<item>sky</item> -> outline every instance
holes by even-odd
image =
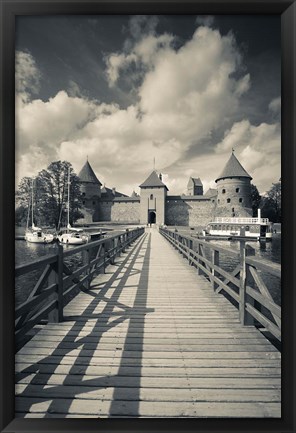
[[[201,177],[205,193],[209,187],[216,187],[215,180],[222,171],[233,149],[237,158],[253,178],[253,182],[262,194],[280,179],[281,153],[281,79],[280,16],[227,15],[211,16],[178,15],[144,16],[112,15],[70,16],[18,16],[16,25],[16,186],[23,176],[35,176],[53,161],[64,160],[71,162],[77,174],[88,159],[101,183],[129,195],[145,180],[154,168],[162,174],[171,195],[185,193],[189,177]]]

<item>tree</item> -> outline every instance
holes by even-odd
[[[263,205],[262,209],[264,216],[268,217],[272,222],[281,222],[281,182],[276,182],[278,183],[273,183],[272,186],[265,196],[263,201]]]
[[[28,215],[28,209],[29,208],[22,205],[18,207],[17,207],[15,211],[15,224],[18,226],[22,226],[26,224]]]
[[[56,161],[51,163],[48,167],[40,172],[34,181],[34,192],[33,196],[34,204],[34,220],[35,224],[55,226],[56,228],[67,224],[68,181],[68,169],[70,172],[70,223],[72,224],[84,215],[80,211],[82,204],[82,198],[80,190],[80,182],[70,163],[66,161]],[[28,178],[23,178],[17,192],[17,201],[20,206],[28,206],[31,187]]]
[[[31,212],[32,208],[32,199],[33,197],[34,217],[34,224],[39,218],[37,206],[40,199],[40,192],[37,185],[36,188],[37,178],[24,177],[21,181],[16,192],[16,210],[15,214],[16,224],[32,224]]]
[[[257,216],[257,212],[261,202],[262,197],[261,197],[257,188],[255,185],[251,184],[251,202],[253,217]]]

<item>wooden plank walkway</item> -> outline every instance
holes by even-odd
[[[89,291],[79,293],[65,309],[65,322],[45,325],[16,355],[16,416],[57,418],[76,417],[281,417],[280,368],[280,354],[257,329],[240,325],[237,310],[222,296],[213,293],[209,282],[196,271],[155,229],[147,229],[145,233],[101,275],[95,278]]]

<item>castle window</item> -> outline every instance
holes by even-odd
[[[227,198],[227,203],[230,203],[231,201],[231,199],[229,198]]]
[[[243,201],[243,199],[241,198],[239,198],[239,202],[242,203]]]
[[[222,189],[222,194],[225,194],[226,192],[226,190],[224,189]]]
[[[218,199],[218,203],[220,203],[220,199]]]
[[[85,192],[84,193],[83,191],[82,196],[85,196]]]
[[[232,212],[234,212],[234,208],[232,208]]]
[[[236,188],[236,193],[237,193],[241,190],[239,188]]]
[[[153,194],[150,195],[150,200],[153,200]]]
[[[84,204],[82,205],[85,205],[85,201],[81,202]]]
[[[215,200],[212,200],[212,203],[215,203]]]
[[[92,204],[95,205],[95,201],[93,201]]]

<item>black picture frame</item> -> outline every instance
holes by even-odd
[[[116,432],[131,431],[160,432],[177,431],[220,432],[225,431],[240,432],[295,432],[295,426],[295,353],[295,271],[296,267],[294,246],[296,242],[295,233],[295,177],[294,170],[296,166],[295,137],[295,106],[296,94],[295,89],[296,63],[295,48],[296,8],[295,1],[277,0],[214,0],[202,1],[194,0],[128,1],[72,0],[56,1],[24,0],[20,1],[1,0],[1,96],[0,201],[1,205],[0,228],[1,232],[0,243],[0,294],[1,348],[0,355],[1,369],[0,396],[0,430],[4,432],[77,432]],[[282,301],[283,315],[282,319],[283,337],[282,385],[282,419],[188,419],[183,418],[171,419],[44,419],[14,419],[14,187],[15,154],[14,141],[14,55],[15,17],[21,15],[48,15],[50,14],[207,14],[279,14],[281,18],[282,46],[282,173],[283,197],[282,261],[283,275],[282,282],[283,292]]]

